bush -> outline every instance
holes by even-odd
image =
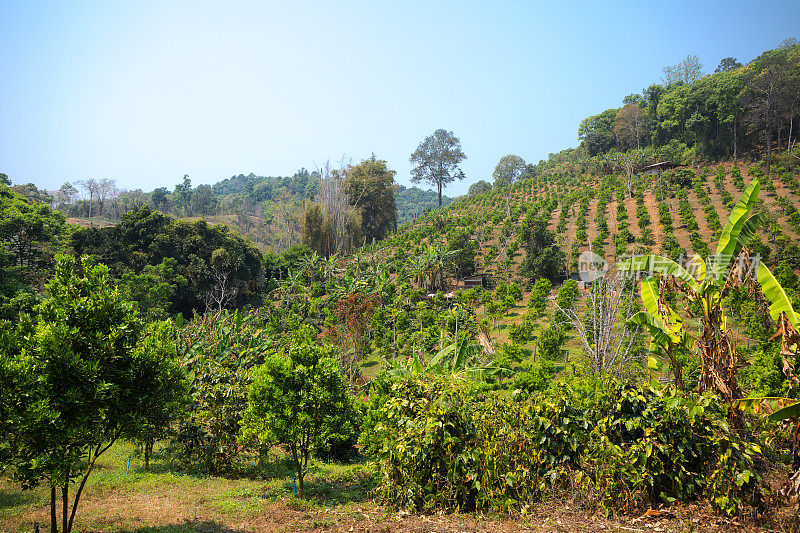
[[[762,481],[753,467],[754,456],[761,453],[758,445],[744,440],[727,425],[728,410],[715,396],[682,393],[673,388],[657,389],[650,386],[626,386],[610,381],[589,391],[571,390],[562,385],[549,388],[546,396],[515,393],[510,397],[502,392],[477,392],[469,382],[457,377],[438,376],[393,382],[365,420],[373,424],[370,435],[382,469],[380,492],[391,505],[416,510],[524,510],[546,496],[560,493],[576,480],[583,484],[588,503],[599,504],[607,513],[638,510],[664,503],[708,498],[721,513],[736,514],[746,505],[760,505]]]

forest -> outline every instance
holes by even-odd
[[[728,57],[708,76],[694,56],[665,69],[663,82],[623,98],[621,106],[584,119],[577,128],[580,144],[533,164],[512,153],[499,160],[492,176],[477,181],[458,199],[443,195],[448,184],[465,179],[461,141],[453,132],[438,128],[410,154],[412,180],[437,190],[401,187],[390,164],[376,155],[287,177],[242,175],[194,188],[188,175],[172,189],[119,191],[112,180],[84,180],[49,192],[0,174],[0,473],[0,529],[52,531],[231,531],[252,528],[266,514],[284,517],[278,529],[429,531],[431,517],[449,516],[454,529],[520,530],[577,508],[570,531],[586,519],[593,529],[790,531],[800,529],[800,378],[800,148],[795,118],[800,118],[800,45],[790,40],[744,65]],[[143,493],[174,502],[165,515],[150,515]],[[668,161],[672,167],[648,174],[647,166]]]

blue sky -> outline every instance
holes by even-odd
[[[448,188],[446,194],[461,194],[478,179],[489,179],[499,157],[514,152],[532,163],[575,144],[579,120],[620,104],[623,97],[660,80],[662,67],[696,53],[711,73],[722,57],[734,56],[744,63],[799,32],[800,1],[706,2],[434,2],[202,2],[198,1],[0,2],[0,169],[16,183],[33,182],[48,189],[83,178],[114,178],[123,189],[172,187],[187,173],[195,184],[212,183],[235,174],[290,175],[303,166],[312,170],[328,159],[337,164],[344,156],[356,162],[374,153],[396,170],[399,183],[409,184],[409,156],[426,135],[441,127],[454,132],[468,157],[463,166],[467,179]]]

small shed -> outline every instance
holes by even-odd
[[[484,287],[486,283],[487,275],[486,273],[473,274],[474,275],[463,278],[460,281],[463,287],[467,289],[471,288],[480,287]]]
[[[684,166],[670,161],[663,161],[661,162],[655,163],[641,168],[637,170],[636,174],[646,174],[650,175],[655,174],[659,174],[666,170],[668,170]]]

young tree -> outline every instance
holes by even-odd
[[[410,156],[410,163],[416,166],[411,170],[412,182],[417,183],[424,181],[437,187],[440,208],[442,205],[442,191],[445,186],[456,179],[462,180],[465,176],[459,165],[467,156],[462,152],[460,140],[451,133],[443,129],[438,129],[424,140]]]
[[[314,344],[307,332],[301,332],[294,337],[287,353],[275,353],[257,371],[250,387],[248,405],[242,420],[241,441],[249,443],[283,445],[291,454],[298,481],[300,499],[304,497],[304,481],[308,466],[309,457],[313,450],[335,443],[344,442],[355,434],[354,421],[354,410],[346,382],[339,371],[333,346],[324,347]]]
[[[370,343],[369,326],[373,315],[379,303],[378,296],[370,296],[358,293],[351,293],[337,303],[337,307],[334,312],[336,326],[332,331],[331,337],[342,347],[340,354],[341,369],[348,379],[349,384],[353,387],[359,372],[359,366],[369,352]]]
[[[23,316],[16,325],[0,323],[0,375],[4,378],[0,392],[0,434],[4,435],[0,448],[5,451],[4,465],[27,489],[45,481],[50,485],[51,531],[58,531],[57,510],[57,489],[62,493],[61,533],[70,533],[85,484],[98,459],[122,435],[133,431],[151,410],[164,408],[164,401],[171,401],[170,395],[161,395],[162,382],[175,370],[166,360],[135,349],[140,329],[140,322],[133,303],[126,301],[111,282],[108,270],[104,265],[93,265],[84,257],[79,264],[83,276],[76,275],[76,262],[70,257],[58,256],[55,276],[46,286],[47,296],[31,316]],[[70,502],[70,486],[76,482],[79,486]]]
[[[536,281],[530,295],[528,306],[532,311],[539,315],[545,311],[552,285],[549,279],[543,278]]]
[[[151,383],[150,401],[142,406],[141,410],[133,414],[133,423],[129,425],[124,436],[141,442],[144,446],[144,454],[145,470],[149,470],[150,462],[155,441],[166,437],[169,433],[171,423],[178,418],[188,398],[188,385],[184,368],[179,361],[176,349],[176,327],[173,320],[151,323],[145,330],[134,349],[133,357],[141,361],[143,373],[138,376],[139,380]]]

